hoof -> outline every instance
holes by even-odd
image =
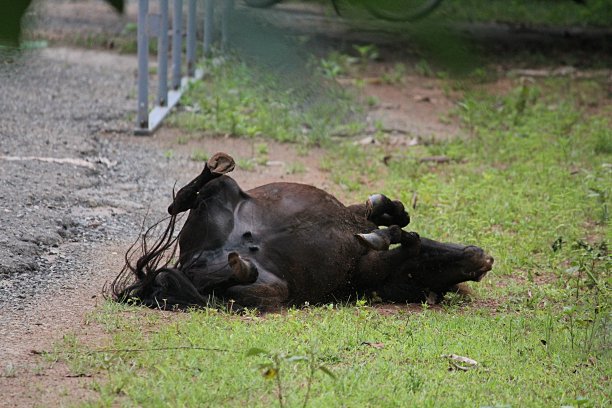
[[[377,225],[388,226],[396,225],[402,228],[409,224],[410,218],[403,205],[399,200],[392,201],[387,197],[381,194],[375,194],[370,196],[366,202],[366,218]]]
[[[388,237],[378,234],[375,232],[364,234],[355,234],[361,244],[365,246],[370,249],[377,250],[377,251],[388,250],[391,243]]]
[[[255,282],[258,276],[258,272],[256,267],[250,262],[241,258],[237,252],[232,252],[228,254],[228,261],[230,268],[232,271],[232,275],[239,283],[243,284],[247,284]]]
[[[372,207],[375,207],[382,204],[384,201],[386,197],[384,195],[380,194],[374,194],[369,197],[367,201],[368,205]]]
[[[366,217],[369,218],[374,217],[384,212],[384,206],[389,200],[387,197],[381,194],[374,194],[369,197],[366,202]]]

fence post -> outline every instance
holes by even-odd
[[[147,22],[148,18],[148,0],[139,0],[137,37],[138,47],[138,106],[137,119],[139,128],[148,128],[148,42],[148,26]]]
[[[181,64],[182,42],[182,0],[174,0],[173,25],[172,52],[173,67],[172,88],[175,90],[179,90],[181,83]]]
[[[167,73],[168,61],[168,25],[168,0],[160,0],[160,13],[161,17],[160,26],[160,31],[158,41],[158,93],[157,102],[159,106],[167,106],[168,98]]]
[[[196,0],[188,0],[188,10],[187,41],[187,77],[193,77],[195,73],[196,49]]]
[[[186,33],[186,51],[187,71],[186,76],[182,78],[183,16],[183,0],[173,0],[172,49],[171,61],[172,65],[171,79],[169,76],[169,37],[169,0],[159,0],[160,14],[149,14],[149,0],[138,0],[138,29],[137,33],[138,47],[138,73],[137,86],[138,90],[137,123],[134,133],[138,135],[151,135],[171,110],[178,102],[190,82],[201,79],[204,71],[196,68],[197,40],[197,0],[188,0],[188,11]],[[158,53],[157,57],[158,79],[158,90],[153,108],[150,113],[148,100],[149,94],[148,86],[149,74],[149,37],[157,37]],[[210,53],[212,41],[213,15],[213,0],[206,0],[205,35],[204,50]]]

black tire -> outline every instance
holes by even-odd
[[[283,0],[244,0],[244,2],[247,6],[257,8],[265,8],[270,7],[278,3]]]
[[[419,19],[431,13],[443,0],[370,0],[365,3],[367,9],[369,13],[378,18],[389,21],[400,22],[405,22]]]

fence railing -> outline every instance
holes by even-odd
[[[216,6],[221,4],[221,39],[223,44],[227,42],[229,15],[233,7],[233,0],[186,0],[186,27],[184,27],[184,0],[173,0],[172,25],[170,33],[169,10],[169,0],[158,0],[158,11],[154,13],[149,12],[149,0],[139,0],[138,11],[137,53],[138,57],[138,94],[137,121],[134,133],[138,135],[150,135],[158,128],[164,118],[177,103],[189,83],[202,77],[204,72],[196,67],[197,58],[198,24],[202,24],[203,39],[202,44],[202,51],[205,56],[210,56],[212,51],[214,28],[214,14]],[[157,94],[151,110],[149,110],[149,38],[157,38]],[[185,50],[185,58],[183,58],[183,35],[186,39]],[[172,67],[171,76],[168,79],[168,67],[170,61]],[[204,5],[203,13],[198,14],[198,5]],[[183,68],[183,59],[185,59],[185,68]],[[203,18],[197,18],[200,14]],[[170,45],[169,36],[172,40]]]

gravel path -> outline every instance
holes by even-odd
[[[111,242],[122,242],[133,238],[138,232],[145,210],[142,203],[151,203],[153,208],[164,208],[153,204],[164,197],[162,183],[168,164],[157,147],[148,147],[142,143],[129,145],[130,138],[118,138],[116,134],[129,135],[132,124],[126,120],[135,103],[132,96],[135,62],[134,58],[99,52],[57,48],[50,48],[30,53],[14,63],[4,65],[0,74],[0,92],[5,96],[0,103],[0,217],[3,233],[0,240],[0,327],[4,330],[10,328],[6,320],[14,320],[19,311],[35,306],[42,295],[65,288],[86,270],[83,254]]]

